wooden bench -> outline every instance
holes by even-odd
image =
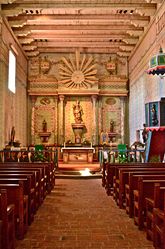
[[[7,201],[8,205],[13,204],[14,204],[15,208],[14,207],[15,226],[16,236],[18,239],[22,239],[24,238],[25,230],[27,229],[28,211],[28,197],[24,195],[23,190],[23,183],[24,182],[20,181],[17,183],[1,183],[0,181],[0,189],[6,189],[7,193]]]
[[[36,212],[36,206],[35,193],[35,189],[34,182],[32,186],[31,174],[29,175],[28,173],[27,175],[19,173],[17,174],[13,174],[7,173],[8,174],[3,173],[2,175],[0,171],[0,183],[16,183],[21,180],[23,183],[23,187],[24,195],[27,195],[28,197],[28,224],[30,225],[34,219],[34,215]]]
[[[4,163],[0,163],[0,167],[2,165],[9,165],[18,166],[23,167],[21,166],[36,167],[43,168],[43,174],[45,178],[46,184],[46,190],[49,194],[54,187],[55,183],[55,168],[53,163],[51,162],[41,162],[43,163],[37,162],[18,162],[20,163],[16,162],[6,162]]]
[[[154,240],[154,231],[153,233],[154,227],[154,219],[153,217],[154,209],[156,209],[155,211],[155,215],[159,210],[162,213],[165,207],[164,206],[164,198],[165,186],[162,187],[161,183],[155,183],[154,188],[154,198],[146,198],[146,231],[147,239],[152,240]],[[161,221],[161,225],[162,227],[162,223]],[[156,223],[155,225],[157,226]],[[158,230],[160,230],[159,228]]]
[[[102,185],[103,183],[107,194],[110,195],[112,194],[112,192],[111,190],[115,187],[116,183],[116,179],[119,179],[119,170],[122,168],[131,168],[131,167],[135,168],[146,167],[144,168],[157,167],[165,167],[165,164],[163,163],[142,163],[136,162],[138,163],[127,163],[123,164],[119,163],[106,163],[103,168],[102,181]],[[114,197],[115,199],[115,193],[113,193]]]
[[[163,185],[160,183],[156,183],[154,187],[154,197],[153,199],[147,198],[146,201],[146,209],[147,213],[146,228],[147,238],[153,240],[153,245],[154,243],[155,248],[165,248],[165,239],[164,235],[165,229],[165,186],[161,186]]]
[[[23,173],[27,174],[29,173],[33,173],[35,174],[36,184],[35,190],[36,196],[36,208],[37,210],[42,203],[44,198],[43,191],[43,184],[44,182],[42,176],[41,169],[39,168],[19,167],[12,165],[10,166],[4,167],[0,166],[0,172],[5,171],[6,171],[6,173],[12,172],[13,173]]]
[[[107,168],[109,167],[105,165],[109,164],[108,165],[110,164],[106,162],[103,162],[102,165],[102,186],[105,187],[106,183],[106,168]]]
[[[126,212],[131,218],[133,215],[133,207],[134,203],[133,198],[133,191],[137,189],[138,189],[138,183],[139,177],[143,177],[143,179],[152,179],[150,180],[157,179],[164,179],[165,175],[165,171],[142,171],[136,172],[137,171],[133,172],[129,172],[128,175],[128,182],[129,183],[125,184],[125,206]]]
[[[165,186],[165,179],[163,180],[156,179],[154,180],[146,180],[142,178],[144,177],[139,177],[138,182],[138,189],[133,191],[134,195],[134,223],[139,227],[137,228],[142,229],[144,226],[144,222],[146,218],[146,198],[151,198],[151,200],[154,196],[154,187],[155,183],[160,183]]]
[[[14,205],[12,204],[8,205],[7,196],[7,190],[5,189],[0,189],[0,212],[1,230],[1,237],[0,235],[1,243],[1,249],[15,249],[15,231],[14,214]]]
[[[125,196],[125,184],[127,184],[129,179],[129,172],[146,172],[151,171],[155,172],[160,171],[162,172],[163,170],[165,173],[165,167],[163,168],[157,167],[159,168],[150,167],[141,167],[135,168],[132,167],[128,168],[120,168],[118,171],[118,179],[116,179],[116,182],[114,186],[114,196],[116,201],[120,208],[124,208]]]
[[[15,167],[21,167],[38,168],[42,170],[42,174],[41,172],[42,178],[41,176],[42,181],[41,186],[43,199],[45,198],[46,194],[46,193],[50,193],[53,188],[54,188],[55,184],[55,168],[53,163],[37,163],[19,162],[21,163],[15,162],[6,162],[4,163],[0,163],[0,167],[8,166]]]
[[[0,249],[2,249],[2,220],[0,220]],[[1,198],[1,197],[0,196],[0,198]]]
[[[107,195],[111,195],[111,189],[113,188],[114,184],[114,180],[116,169],[119,167],[127,167],[134,166],[134,164],[136,168],[137,165],[135,163],[131,164],[121,164],[113,163],[115,164],[108,163],[104,163],[102,175],[102,185],[105,187]]]
[[[34,180],[33,184],[35,185],[33,185],[35,189],[35,204],[34,202],[35,212],[36,212],[38,208],[41,204],[42,203],[41,198],[41,190],[39,189],[40,187],[39,180],[40,182],[40,172],[37,171],[39,170],[24,168],[13,167],[9,168],[11,167],[4,168],[0,167],[0,173],[3,174],[27,174],[25,175],[33,174],[33,182]]]
[[[2,220],[0,220],[0,249],[2,249]],[[1,197],[0,196],[0,198],[1,198]]]
[[[41,180],[40,185],[42,200],[46,197],[46,193],[49,192],[49,193],[51,192],[50,188],[51,182],[50,184],[51,178],[51,174],[52,174],[50,164],[46,163],[35,163],[21,162],[17,163],[13,162],[14,163],[4,163],[3,165],[11,167],[28,168],[32,169],[33,168],[38,169],[40,170]],[[1,164],[0,166],[1,168]]]

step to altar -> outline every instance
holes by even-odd
[[[58,170],[57,168],[55,175],[56,180],[57,178],[60,179],[95,179],[102,178],[102,174],[101,171],[97,172],[93,172],[88,175],[83,175],[82,176],[81,171],[79,171],[73,170],[75,171],[67,170],[60,170],[62,169]]]
[[[88,169],[91,172],[100,172],[100,164],[99,162],[87,163],[65,163],[60,161],[59,163],[58,161],[58,170],[69,171],[80,171]]]

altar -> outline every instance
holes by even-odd
[[[95,149],[91,147],[64,147],[60,149],[63,155],[63,163],[92,163],[93,161],[93,154],[95,153]]]

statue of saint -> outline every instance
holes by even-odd
[[[108,143],[108,133],[103,131],[102,129],[100,136],[100,144],[104,145]]]
[[[45,118],[42,124],[43,132],[47,132],[47,121],[46,123]]]
[[[13,125],[11,132],[11,136],[10,140],[11,144],[13,144],[15,137],[15,127]]]
[[[156,105],[154,104],[153,103],[151,111],[152,121],[152,125],[155,126],[158,124],[158,120],[157,115]]]
[[[84,120],[82,120],[83,110],[81,106],[79,101],[77,99],[76,104],[73,105],[73,111],[75,122],[76,123],[80,123]]]
[[[142,133],[143,143],[146,143],[147,141],[148,136],[148,132],[146,128],[146,124],[143,124],[143,129]]]
[[[110,122],[110,132],[113,133],[114,131],[114,121],[112,119]]]

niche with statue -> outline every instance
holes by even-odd
[[[47,123],[45,119],[44,119],[42,123],[42,130],[43,131],[39,132],[40,139],[41,137],[41,142],[43,143],[47,143],[51,134],[52,133],[48,131],[47,128]]]
[[[165,98],[163,98],[159,101],[151,102],[145,104],[145,112],[146,126],[149,127],[156,127],[165,126]]]

